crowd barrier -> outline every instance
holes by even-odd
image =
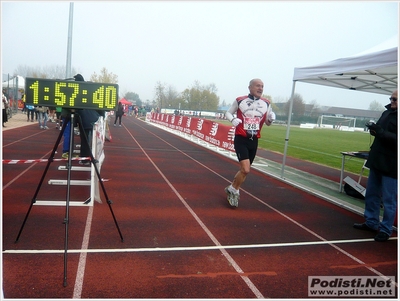
[[[78,172],[86,172],[90,171],[90,180],[70,180],[70,185],[85,186],[90,186],[90,195],[86,200],[80,201],[71,201],[70,206],[86,206],[88,205],[93,206],[94,201],[102,203],[101,197],[100,196],[99,181],[107,181],[103,179],[98,179],[94,164],[90,166],[71,166],[71,171]],[[99,117],[98,121],[94,124],[92,133],[91,134],[92,139],[91,140],[92,153],[95,160],[95,164],[100,174],[102,162],[103,163],[105,158],[104,149],[104,143],[106,139],[106,131],[108,131],[109,114],[107,112],[105,118]],[[46,159],[36,159],[14,160],[3,160],[3,164],[23,164],[47,162],[50,160],[53,162],[68,161],[68,159],[61,159],[50,158]],[[65,206],[66,201],[52,200],[35,200],[35,205],[54,206]],[[49,179],[48,184],[51,185],[65,186],[68,184],[66,179]],[[70,159],[74,161],[81,160],[87,160],[91,157],[74,157]],[[68,171],[67,166],[61,165],[57,167],[59,171]]]
[[[84,172],[90,171],[90,180],[71,180],[69,185],[75,186],[77,185],[90,187],[90,195],[84,202],[80,201],[71,201],[70,206],[93,206],[93,200],[102,203],[101,196],[100,197],[99,180],[94,165],[92,164],[89,166],[71,166],[71,170],[74,172]],[[94,124],[92,133],[91,134],[91,143],[92,153],[96,163],[95,164],[100,174],[102,162],[103,163],[105,158],[104,149],[104,145],[108,120],[108,115],[106,114],[105,118],[99,117],[98,121]],[[56,205],[60,206],[65,205],[65,202],[53,201],[36,201],[36,205]],[[47,184],[66,186],[67,184],[67,180],[50,179]],[[67,171],[67,167],[63,165],[58,167],[58,170]]]
[[[108,131],[108,125],[110,113],[106,112],[105,118],[99,117],[98,121],[94,125],[92,135],[92,153],[94,157],[97,161],[96,165],[99,172],[99,174],[101,170],[101,166],[104,161],[105,157],[104,150],[104,145],[106,138],[106,131]],[[100,203],[102,203],[99,190],[99,180],[103,181],[103,179],[98,179],[93,163],[91,166],[91,189],[90,194],[91,200],[94,200]]]

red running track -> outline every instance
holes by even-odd
[[[239,208],[233,209],[227,203],[224,190],[238,169],[238,163],[217,153],[132,117],[123,117],[123,127],[111,127],[113,140],[105,145],[105,159],[101,171],[107,195],[112,202],[111,206],[124,239],[120,237],[103,193],[102,204],[95,202],[94,206],[69,207],[68,241],[65,237],[65,206],[33,206],[18,242],[15,241],[47,163],[3,165],[3,290],[5,298],[113,298],[308,298],[308,276],[393,276],[398,277],[397,244],[397,233],[386,243],[378,243],[373,240],[374,234],[353,229],[353,222],[362,222],[362,217],[297,189],[255,170],[251,172],[242,188]],[[59,133],[55,128],[40,131],[33,125],[3,132],[3,159],[47,159]],[[67,172],[56,170],[61,162],[52,162],[37,199],[66,200],[66,187],[47,185],[48,179],[66,177]],[[71,201],[85,201],[89,194],[88,187],[72,186]],[[88,179],[87,172],[73,172],[73,179]],[[68,256],[64,258],[65,242],[68,242]],[[67,284],[63,286],[64,270],[67,276]],[[56,156],[61,157],[61,145]]]

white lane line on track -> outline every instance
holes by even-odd
[[[22,176],[28,171],[35,166],[39,162],[36,162],[32,164],[27,168],[23,171],[17,176],[7,183],[8,184],[3,185],[3,189],[1,190],[5,190],[7,188]],[[51,153],[53,151],[49,151],[43,156],[39,159],[44,159],[48,157]]]
[[[78,250],[68,250],[68,253],[82,253],[80,257],[77,276],[74,291],[74,298],[80,298],[84,274],[87,253],[130,252],[152,252],[156,251],[160,252],[171,251],[185,251],[208,250],[220,250],[229,262],[234,259],[226,252],[226,249],[260,248],[279,247],[283,247],[309,245],[328,244],[335,248],[344,254],[361,264],[367,265],[353,256],[333,244],[360,242],[366,242],[373,241],[373,239],[351,240],[331,241],[327,241],[313,232],[264,202],[246,191],[243,191],[250,195],[260,202],[271,208],[275,211],[317,237],[323,241],[311,242],[283,243],[251,245],[244,245],[222,246],[206,227],[205,231],[216,244],[215,246],[185,247],[159,248],[140,248],[118,249],[87,249],[91,220],[90,214],[88,212],[87,223],[84,238],[82,245],[82,249]],[[2,254],[13,254],[34,253],[41,254],[64,253],[65,250],[5,250]],[[196,160],[167,142],[148,130],[143,128],[156,137],[191,159],[195,162],[207,169],[213,173],[229,182],[229,180],[225,178],[200,162]],[[253,291],[258,298],[264,298],[251,281],[246,277],[241,276],[251,289],[253,285]],[[179,194],[177,195],[183,203],[194,216],[203,228],[203,224],[201,221]],[[149,159],[176,194],[177,192],[169,181],[165,177],[157,167],[154,162],[150,159],[141,147],[140,148]],[[244,272],[234,263],[233,265],[239,274]],[[15,179],[6,185],[7,187],[3,186],[3,190],[13,183]],[[375,274],[382,275],[377,270],[371,269]],[[397,239],[397,237],[393,237],[392,239]],[[85,247],[85,240],[87,244]],[[86,229],[89,229],[87,233]],[[136,140],[132,137],[137,142]]]
[[[16,177],[3,186],[3,190],[7,188],[22,176],[29,170],[34,167],[37,163],[38,162],[36,162],[32,164],[22,172]],[[6,145],[3,145],[3,149],[11,145],[22,141],[40,134],[40,133],[44,133],[41,131],[37,133],[36,133],[18,140],[16,140]],[[39,159],[43,159],[48,158],[52,151],[49,151],[43,156]]]
[[[25,140],[35,136],[37,135],[41,135],[40,134],[45,132],[43,131],[38,130],[40,131],[36,133],[25,137],[21,139],[15,140],[7,144],[3,145],[3,148],[10,146],[16,143],[18,143]],[[4,137],[4,134],[3,135]]]
[[[263,201],[249,192],[241,188],[242,191],[252,197],[256,200],[290,221],[322,241],[326,241],[326,239],[316,233],[315,232],[296,221],[277,209]],[[200,165],[216,175],[230,183],[230,181],[207,166],[192,157],[186,153],[180,150],[169,143],[155,134],[146,129],[143,126],[142,128],[150,133],[170,146]],[[367,267],[373,273],[382,277],[386,277],[382,273],[371,267],[368,267],[363,261],[344,250],[332,243],[329,245],[334,248],[343,254],[347,256],[356,262]],[[395,283],[395,284],[397,288],[397,283]]]
[[[182,203],[191,214],[200,226],[206,233],[216,246],[218,246],[220,251],[240,276],[257,298],[265,298],[262,294],[257,288],[251,281],[248,276],[240,275],[245,273],[244,272],[231,256],[227,252],[216,238],[201,220],[175,188],[154,162],[129,131],[128,132],[131,137],[137,144],[148,159],[164,180],[173,191]],[[157,136],[153,134],[155,136],[159,139],[163,141],[172,147],[177,149],[171,145],[164,140]]]
[[[79,259],[77,271],[77,275],[75,281],[73,296],[73,299],[80,299],[82,291],[84,278],[84,273],[86,264],[87,252],[81,252]],[[92,221],[93,216],[94,206],[90,206],[88,213],[85,229],[83,237],[82,248],[81,246],[82,251],[84,251],[88,249],[89,244],[90,232]],[[67,252],[69,253],[68,249]]]
[[[247,249],[266,248],[289,247],[314,246],[317,245],[343,244],[347,244],[369,242],[374,242],[374,238],[370,238],[366,239],[337,240],[328,241],[298,242],[279,243],[263,244],[235,245],[221,245],[207,246],[185,247],[173,247],[139,248],[106,249],[89,249],[85,248],[79,249],[69,249],[67,253],[125,253],[148,252],[164,252],[187,251],[215,250],[226,249]],[[57,254],[64,253],[64,250],[5,250],[2,254]],[[391,237],[390,240],[397,240],[397,237]]]

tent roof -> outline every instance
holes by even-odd
[[[120,103],[130,105],[133,103],[129,101],[128,101],[124,98],[120,99],[119,102],[122,102]]]
[[[15,88],[17,79],[18,77],[18,89],[25,89],[25,80],[21,75],[20,77],[19,75],[12,78],[8,81],[6,81],[2,82],[2,88]]]
[[[391,95],[393,91],[397,89],[398,73],[398,38],[395,36],[390,39],[366,51],[346,58],[342,58],[328,62],[313,66],[294,69],[293,84],[290,106],[290,113],[293,106],[293,95],[295,91],[295,85],[296,81],[346,89],[373,93]],[[281,175],[283,178],[290,128],[291,114],[289,114],[287,124],[289,129],[286,134],[284,152]]]
[[[366,51],[360,54],[352,56],[346,58],[342,58],[310,67],[295,68],[294,73],[293,80],[303,82],[334,87],[367,92],[390,95],[397,88],[398,80],[398,48],[396,39],[396,45],[389,48],[377,50],[380,47],[375,47],[370,51]]]

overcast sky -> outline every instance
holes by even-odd
[[[203,85],[215,83],[220,100],[229,104],[238,96],[248,94],[248,81],[253,78],[261,78],[264,82],[264,94],[271,95],[273,101],[286,100],[291,96],[293,68],[309,66],[356,54],[398,35],[399,3],[379,1],[354,2],[246,1],[95,1],[79,2],[73,4],[72,67],[88,80],[95,71],[98,75],[103,67],[118,76],[121,97],[127,92],[136,92],[143,101],[154,99],[154,89],[158,81],[174,88],[179,92],[191,87],[196,80]],[[41,67],[66,66],[69,14],[70,2],[52,1],[7,2],[1,1],[1,58],[2,74],[13,74],[19,66]],[[318,104],[361,109],[368,109],[370,103],[375,100],[384,105],[389,103],[388,96],[299,83],[295,87],[307,104],[315,100]]]

